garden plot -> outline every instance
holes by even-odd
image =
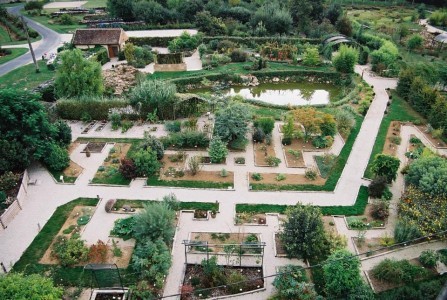
[[[237,213],[235,219],[235,224],[238,225],[266,225],[267,223],[266,214],[260,213],[251,213],[246,212],[242,213]]]
[[[384,154],[395,156],[397,151],[397,147],[401,144],[400,129],[401,131],[401,123],[397,121],[392,121],[389,126],[388,129],[384,146],[383,151]]]
[[[325,185],[326,180],[317,175],[314,181],[307,178],[305,174],[292,174],[270,173],[249,173],[249,185],[256,184],[269,184],[281,186],[284,185],[313,184],[311,185]]]
[[[434,130],[428,125],[418,125],[417,127],[432,144],[436,147],[442,148],[446,148],[447,146],[445,142],[439,137],[442,136],[442,131],[440,135],[440,131],[438,130]]]
[[[276,157],[276,156],[273,144],[268,145],[268,144],[264,142],[262,143],[254,143],[254,156],[255,166],[266,167],[270,166],[274,166],[274,161],[273,161]],[[272,161],[269,163],[270,159]]]
[[[346,217],[346,222],[349,229],[354,230],[360,230],[375,229],[375,228],[379,229],[383,229],[386,225],[388,213],[388,207],[386,203],[380,204],[383,202],[379,202],[376,204],[369,204],[366,206],[364,214],[359,216],[350,216]],[[383,218],[377,218],[378,215],[383,216]]]
[[[200,243],[200,245],[194,246],[191,247],[190,252],[196,253],[200,253],[208,251],[214,253],[225,253],[225,246],[229,244],[252,243],[256,243],[260,242],[260,235],[251,233],[230,233],[192,232],[190,235],[190,241]],[[261,248],[243,249],[242,247],[242,254],[257,254],[261,253],[262,249]],[[208,243],[208,247],[204,246]]]
[[[130,180],[123,177],[119,171],[120,161],[125,158],[132,145],[128,143],[116,143],[110,151],[103,164],[99,167],[97,172],[92,180],[92,183],[99,184],[105,184],[128,185],[130,182]]]

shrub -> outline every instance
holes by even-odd
[[[280,181],[282,181],[286,179],[286,175],[284,174],[280,174],[282,173],[278,174],[277,175],[275,178],[275,180]]]
[[[400,145],[401,143],[401,137],[397,136],[394,136],[390,137],[390,142],[396,145]]]
[[[114,112],[114,113],[109,114],[109,121],[111,121],[112,130],[117,130],[121,125],[121,115],[118,113]]]
[[[265,138],[265,135],[263,130],[261,129],[263,128],[255,128],[254,130],[253,137],[252,135],[253,142],[257,142],[261,143],[264,142]]]
[[[313,146],[317,148],[326,148],[332,146],[334,140],[333,137],[329,136],[316,136],[312,141]]]
[[[20,174],[14,174],[13,172],[9,171],[0,176],[0,191],[4,191],[6,192],[12,189],[19,184]]]
[[[105,263],[107,258],[108,246],[103,242],[99,239],[97,243],[90,246],[88,254],[88,260],[90,263],[94,263],[98,264],[101,263]]]
[[[377,198],[381,198],[387,186],[387,181],[386,177],[382,176],[378,176],[372,181],[368,187],[368,193],[370,197]]]
[[[134,162],[137,176],[151,176],[155,174],[159,171],[160,167],[160,163],[158,162],[156,152],[149,148],[145,150],[141,149],[139,150],[131,156]]]
[[[137,170],[133,160],[126,158],[125,158],[121,160],[120,164],[119,171],[124,178],[132,180],[133,179],[137,177]]]
[[[120,219],[115,220],[113,229],[111,230],[110,235],[120,237],[127,239],[132,237],[134,233],[134,229],[135,219],[134,216],[126,218]]]
[[[71,266],[80,262],[87,261],[89,249],[85,246],[84,241],[83,241],[78,238],[72,237],[69,239],[63,236],[58,236],[55,241],[52,247],[52,254],[58,259],[62,266]]]
[[[228,171],[226,169],[222,169],[220,172],[220,176],[223,177],[227,177],[228,175]]]
[[[379,280],[389,282],[396,284],[407,283],[412,283],[419,279],[424,278],[427,274],[426,270],[422,267],[416,266],[411,264],[406,260],[398,260],[385,259],[377,265],[372,269],[372,275]]]
[[[188,32],[184,31],[180,36],[168,42],[168,48],[171,53],[187,51],[191,51],[198,47],[201,42],[201,38],[202,38],[201,34],[194,35],[190,35]]]
[[[45,163],[50,170],[57,171],[61,171],[63,170],[70,165],[70,158],[67,150],[54,143],[50,143],[47,147],[47,153],[43,158],[44,163]]]
[[[281,142],[282,142],[283,145],[291,145],[292,141],[292,137],[288,137],[284,136]]]
[[[259,118],[254,121],[254,127],[262,129],[262,131],[266,134],[271,134],[274,128],[274,119],[270,117],[262,117],[264,118]]]
[[[108,213],[110,213],[116,202],[116,199],[110,199],[106,202],[105,207],[105,211]]]
[[[389,215],[389,210],[388,203],[387,203],[383,201],[381,201],[374,203],[372,206],[371,214],[374,219],[385,220]]]
[[[269,156],[265,158],[265,162],[271,167],[275,167],[279,166],[280,162],[281,164],[281,159],[278,158],[273,156]]]
[[[173,238],[175,229],[174,224],[175,212],[164,202],[153,202],[144,204],[144,209],[136,215],[133,227],[135,237],[140,240],[147,239],[153,241],[160,238],[166,243],[171,243]]]
[[[141,148],[145,150],[149,149],[149,148],[156,152],[157,158],[159,160],[163,159],[164,153],[164,146],[162,142],[158,139],[155,137],[145,133],[144,140],[140,145]]]
[[[256,181],[259,181],[263,179],[262,175],[259,173],[253,173],[251,176],[252,179]]]
[[[185,131],[187,132],[182,132],[170,134],[168,137],[164,137],[160,139],[164,146],[166,148],[170,147],[191,149],[198,148],[198,147],[203,148],[208,147],[209,143],[209,139],[205,133],[196,131]]]
[[[201,163],[202,158],[199,156],[194,156],[189,159],[188,164],[189,170],[193,176],[197,174],[201,169],[202,166]]]
[[[234,62],[245,62],[247,59],[248,55],[243,51],[239,49],[234,49],[230,54],[231,61]]]
[[[24,9],[28,11],[29,10],[42,10],[43,8],[44,2],[42,1],[30,1],[25,3]]]
[[[210,157],[211,163],[220,163],[224,161],[228,153],[226,146],[219,137],[214,137],[210,142],[209,146],[209,150],[208,152]]]
[[[164,126],[167,131],[170,132],[180,132],[181,130],[181,122],[177,120],[173,121],[169,121],[165,122]]]
[[[439,255],[436,251],[432,250],[424,250],[419,257],[419,261],[420,261],[422,265],[428,268],[432,268],[436,266],[436,264],[439,259]]]
[[[400,164],[400,160],[396,157],[384,154],[377,154],[375,157],[371,167],[372,172],[377,176],[384,176],[387,178],[387,182],[390,183],[394,180],[396,179],[398,169]]]
[[[302,157],[302,152],[299,150],[288,149],[287,152],[293,156],[294,158],[298,160],[299,159]]]
[[[305,178],[309,180],[313,181],[317,179],[318,174],[316,170],[312,168],[308,168],[310,169],[306,169],[305,174]]]
[[[409,50],[413,50],[417,48],[420,48],[423,44],[423,40],[422,36],[418,34],[414,34],[407,40],[406,45]]]
[[[305,51],[303,59],[303,64],[309,66],[318,66],[321,62],[320,56],[319,55],[318,48],[314,47],[308,47]]]
[[[82,216],[77,219],[77,223],[79,226],[83,226],[87,224],[90,220],[90,216],[88,215],[84,215]]]
[[[229,275],[227,279],[227,283],[229,288],[230,293],[234,294],[238,293],[245,287],[245,283],[244,283],[247,279],[247,277],[242,274],[238,271],[232,271]]]
[[[396,226],[394,230],[394,238],[397,244],[398,243],[399,243],[415,239],[421,237],[422,235],[420,231],[416,225],[409,223],[403,220],[399,220],[396,225]]]
[[[341,45],[338,54],[333,57],[332,62],[337,71],[343,73],[354,73],[354,67],[358,60],[359,56],[357,49],[345,45]]]

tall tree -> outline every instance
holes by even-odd
[[[305,107],[296,109],[292,112],[294,119],[302,125],[304,129],[304,138],[306,142],[309,140],[312,135],[321,133],[320,126],[323,122],[322,115],[324,114],[318,111],[313,107]]]
[[[125,21],[134,21],[135,19],[133,12],[133,6],[134,0],[107,0],[107,11],[114,17],[121,18]]]
[[[246,105],[237,102],[233,102],[226,107],[218,111],[217,110],[215,122],[214,134],[219,136],[224,142],[230,142],[236,140],[244,140],[245,136],[248,131],[248,123],[251,118],[251,113],[249,109]]]
[[[284,229],[281,235],[282,242],[289,257],[295,257],[305,259],[319,257],[327,252],[326,241],[326,236],[324,231],[321,212],[318,207],[306,205],[297,204],[286,211],[287,218],[283,225]]]
[[[101,95],[104,89],[102,73],[100,64],[98,62],[89,60],[83,57],[81,50],[77,49],[65,50],[61,55],[61,63],[56,72],[55,91],[58,97],[71,97],[88,96]]]

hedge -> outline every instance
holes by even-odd
[[[177,37],[129,37],[128,42],[138,46],[141,46],[148,45],[152,47],[168,47],[169,42]]]
[[[344,215],[348,216],[361,215],[363,214],[368,201],[368,188],[364,186],[361,186],[358,193],[355,204],[352,206],[328,206],[320,207],[321,211],[323,215]],[[291,205],[267,204],[236,204],[236,213],[277,213],[284,214],[286,210]]]
[[[221,41],[226,40],[239,44],[255,43],[258,44],[273,43],[275,42],[283,44],[286,43],[292,44],[296,44],[301,43],[301,44],[308,43],[316,45],[321,43],[321,39],[312,38],[308,38],[286,37],[273,36],[265,37],[250,37],[228,36],[205,36],[202,42],[207,43],[213,40]]]
[[[93,99],[89,100],[67,99],[57,100],[56,106],[56,110],[59,117],[63,119],[74,120],[80,120],[84,115],[88,114],[92,119],[97,120],[104,120],[108,119],[109,110],[112,108],[123,108],[129,105],[128,101],[121,99]]]

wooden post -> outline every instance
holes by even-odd
[[[35,57],[34,50],[33,50],[29,35],[28,30],[28,28],[23,16],[21,16],[21,19],[26,35],[30,50],[33,60],[34,63],[36,68],[36,73],[38,73],[40,72],[38,64]]]

